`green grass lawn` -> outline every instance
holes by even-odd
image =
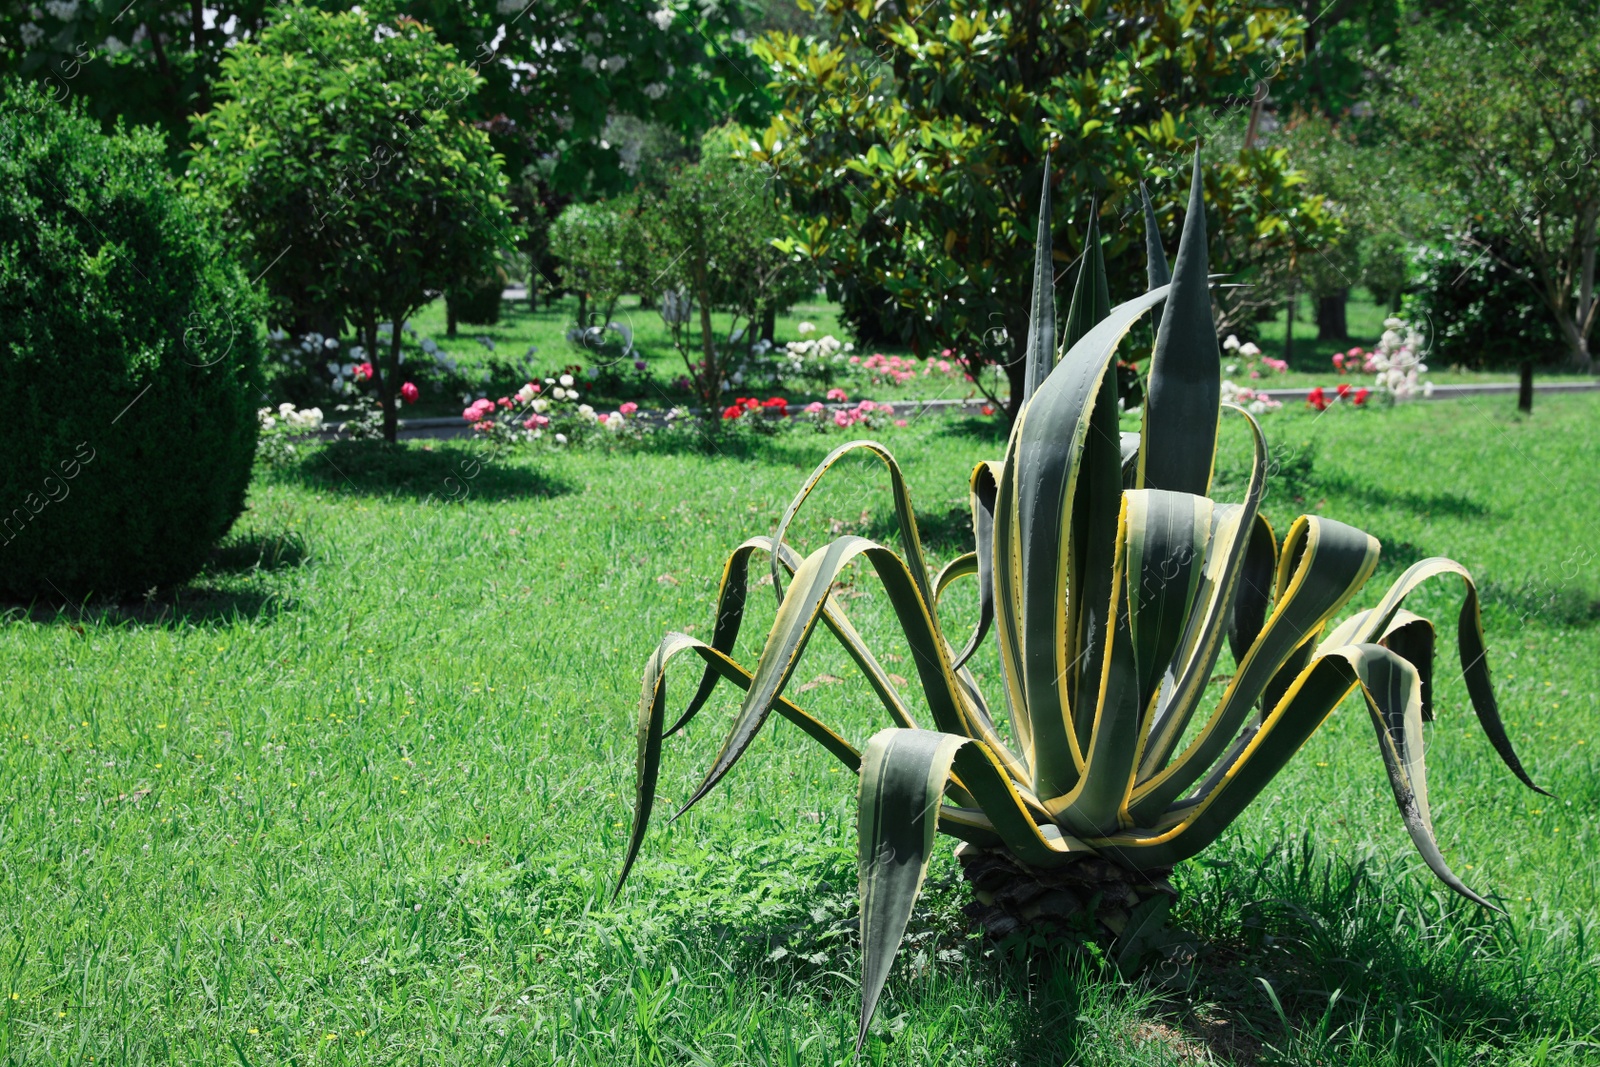
[[[838,438],[787,435],[740,454],[646,452],[530,453],[483,462],[464,502],[441,505],[472,444],[334,445],[292,469],[259,472],[248,513],[208,571],[186,588],[133,604],[11,611],[1,632],[0,1061],[9,1064],[833,1064],[847,1060],[856,1025],[858,957],[845,927],[854,890],[854,781],[785,723],[770,728],[720,789],[673,827],[658,819],[625,895],[608,900],[630,820],[636,706],[642,662],[669,627],[709,634],[711,598],[725,553],[750,534],[768,533],[806,472]],[[1509,731],[1548,799],[1525,790],[1499,764],[1472,718],[1452,662],[1457,589],[1430,588],[1410,605],[1442,623],[1439,718],[1429,731],[1434,819],[1446,857],[1471,885],[1504,901],[1505,917],[1478,910],[1438,885],[1414,854],[1394,806],[1365,711],[1347,703],[1215,848],[1179,870],[1179,921],[1201,937],[1193,974],[1122,981],[1080,954],[987,948],[965,934],[958,869],[943,846],[862,1062],[893,1064],[1600,1064],[1600,568],[1596,564],[1597,398],[1560,395],[1522,420],[1502,398],[1271,417],[1268,436],[1314,462],[1285,463],[1265,505],[1278,528],[1302,509],[1355,522],[1384,540],[1386,563],[1365,604],[1408,562],[1440,552],[1465,562],[1484,584],[1491,659]],[[963,550],[967,471],[1002,448],[987,424],[930,417],[884,435],[907,467],[938,563]],[[825,634],[809,648],[791,693],[860,744],[887,719]],[[863,461],[818,490],[796,530],[804,547],[845,530],[886,531],[891,507],[883,471]],[[735,701],[723,690],[685,735],[669,740],[661,792],[681,801],[710,760]],[[848,577],[845,603],[890,669],[913,675],[869,571]],[[758,587],[740,658],[751,663],[772,599]],[[1236,490],[1244,453],[1230,437],[1219,479]]]
[[[531,311],[526,300],[504,302],[500,321],[493,325],[459,325],[457,338],[448,340],[445,306],[439,299],[410,320],[421,337],[431,337],[471,376],[488,366],[490,360],[515,361],[534,346],[533,365],[542,374],[554,374],[567,365],[592,364],[591,354],[565,337],[577,318],[577,299],[567,296]],[[622,388],[599,388],[593,399],[596,404],[633,400],[653,409],[694,403],[692,396],[672,383],[686,373],[686,366],[657,310],[641,309],[637,296],[622,299],[610,320],[624,324],[632,333],[634,351],[618,365],[629,371]],[[872,383],[869,375],[841,367],[836,383],[854,399],[862,397],[885,401],[977,396],[970,382],[938,375],[921,376],[902,385]],[[839,322],[837,305],[820,301],[794,306],[776,320],[774,335],[779,344],[801,339],[800,323],[809,323],[817,328],[810,338],[832,335],[843,341],[851,339],[848,329]],[[458,395],[429,395],[426,391],[421,401],[408,415],[457,415],[461,406]],[[823,398],[825,385],[793,378],[776,391],[794,403]],[[490,391],[513,391],[524,379],[499,373]],[[759,393],[763,398],[774,392],[769,384],[733,387],[729,394]],[[729,316],[718,313],[712,318],[719,337],[726,337],[732,325]],[[643,378],[634,378],[628,365],[637,357],[648,366]],[[882,348],[884,354],[910,356],[909,348]],[[856,351],[863,358],[878,350],[869,346]],[[491,341],[493,349],[481,342],[480,337]]]

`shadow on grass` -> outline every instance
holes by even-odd
[[[62,623],[84,637],[86,627],[147,627],[151,628],[224,627],[247,621],[270,620],[298,608],[298,602],[275,591],[220,588],[203,584],[190,584],[139,599],[92,598],[82,602],[64,603],[0,603],[0,612],[10,619],[47,625]]]
[[[1320,490],[1366,505],[1404,510],[1426,517],[1484,518],[1492,514],[1489,506],[1464,495],[1450,492],[1427,492],[1403,489],[1393,489],[1375,485],[1342,472],[1315,475],[1315,481]]]
[[[1169,993],[1174,1024],[1219,1055],[1250,1064],[1259,1052],[1274,1062],[1342,1062],[1350,1045],[1367,1041],[1397,1063],[1429,1063],[1440,1052],[1498,1048],[1547,1037],[1559,1043],[1594,1006],[1599,987],[1585,967],[1568,965],[1561,981],[1549,975],[1553,959],[1536,959],[1511,922],[1427,882],[1414,865],[1319,857],[1308,840],[1257,855],[1215,854],[1182,867],[1184,899],[1179,920],[1200,933],[1200,950],[1183,988]]]
[[[213,549],[202,574],[243,574],[255,572],[273,572],[301,566],[311,558],[310,549],[302,535],[295,531],[286,531],[277,534],[253,533],[232,536]]]
[[[970,415],[952,415],[941,419],[939,433],[944,436],[962,437],[990,442],[1003,451],[1011,428],[1002,413],[990,416]]]
[[[1516,616],[1520,622],[1535,621],[1556,628],[1588,628],[1600,623],[1600,601],[1587,589],[1531,579],[1516,583],[1488,581],[1480,589],[1485,604]]]
[[[1083,1062],[1366,1063],[1426,1064],[1487,1057],[1489,1063],[1547,1039],[1556,1047],[1588,1040],[1600,986],[1578,943],[1538,950],[1512,923],[1429,883],[1411,862],[1385,864],[1318,855],[1307,840],[1258,853],[1226,846],[1178,869],[1183,894],[1175,921],[1198,936],[1194,958],[1186,968],[1150,969],[1125,982],[1091,949],[1064,943],[985,942],[971,935],[961,911],[968,891],[958,875],[931,878],[916,909],[874,1028],[873,1056],[894,1040],[897,1014],[908,1014],[924,1032],[947,1025],[919,1015],[973,1002],[1010,1032],[996,1061],[1031,1067]],[[676,931],[683,942],[709,949],[737,974],[772,981],[777,996],[810,997],[835,974],[854,975],[860,968],[853,869],[844,855],[798,862],[783,893],[766,895],[759,916],[733,893],[697,908]]]
[[[286,469],[282,474],[312,488],[338,493],[383,496],[401,496],[444,502],[473,499],[508,500],[555,496],[578,491],[578,483],[517,462],[512,457],[481,442],[413,441],[392,445],[379,441],[335,440],[311,452],[295,466]]]
[[[971,510],[963,506],[954,506],[942,513],[917,513],[917,527],[924,549],[938,556],[948,557],[971,551],[974,547]],[[899,525],[893,511],[873,514],[854,532],[883,544],[899,547]]]

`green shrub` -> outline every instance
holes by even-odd
[[[387,9],[328,12],[296,2],[276,9],[271,25],[230,48],[215,88],[218,103],[193,123],[196,150],[187,175],[194,187],[217,199],[223,218],[286,320],[312,309],[349,322],[373,371],[372,386],[383,413],[384,437],[394,442],[405,381],[400,360],[403,330],[380,330],[380,323],[402,323],[448,288],[492,275],[502,254],[521,239],[503,196],[508,184],[486,132],[469,123],[471,99],[483,80],[425,25]]]
[[[165,144],[156,132],[140,129],[105,136],[79,106],[59,107],[40,88],[12,83],[0,88],[0,370],[7,400],[0,436],[0,591],[22,597],[141,591],[191,578],[243,509],[255,444],[260,355],[255,300],[246,278],[166,173]]]
[[[445,291],[450,318],[454,321],[471,325],[491,325],[499,323],[503,295],[506,279],[502,270],[477,284]]]
[[[1557,366],[1567,354],[1553,317],[1535,289],[1494,256],[1469,248],[1425,248],[1415,259],[1420,274],[1415,291],[1406,295],[1404,304],[1406,317],[1423,325],[1431,339],[1431,364],[1458,364],[1475,369],[1509,368],[1529,359],[1536,365]],[[1516,266],[1531,271],[1526,259],[1510,249],[1499,250]]]

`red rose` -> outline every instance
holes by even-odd
[[[737,419],[742,417],[744,413],[744,408],[738,403],[726,407],[722,413],[722,418],[725,420]]]
[[[1355,391],[1353,398],[1353,403],[1358,406],[1363,405],[1371,395],[1371,390],[1367,388],[1363,387]]]
[[[400,389],[400,396],[408,403],[415,403],[419,397],[419,391],[416,385],[410,382],[405,382]]]

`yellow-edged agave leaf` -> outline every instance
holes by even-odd
[[[770,538],[752,537],[737,548],[723,571],[711,643],[668,633],[646,667],[638,721],[638,786],[624,878],[640,852],[660,774],[668,663],[688,651],[704,663],[704,676],[673,730],[693,719],[723,679],[745,691],[730,731],[686,811],[731,771],[774,710],[860,775],[859,831],[863,964],[858,1052],[926,873],[936,830],[961,840],[983,878],[1039,879],[1089,870],[1119,892],[1082,898],[1083,908],[1162,882],[1168,868],[1206,848],[1270,782],[1350,692],[1362,693],[1403,821],[1420,855],[1441,882],[1485,905],[1446,865],[1432,828],[1421,732],[1433,702],[1434,627],[1403,607],[1407,596],[1426,580],[1455,575],[1466,584],[1456,637],[1467,691],[1484,732],[1513,774],[1532,786],[1505,733],[1490,681],[1475,584],[1465,569],[1448,559],[1423,560],[1403,573],[1376,605],[1336,620],[1373,574],[1381,549],[1375,538],[1331,518],[1301,516],[1278,538],[1258,511],[1266,483],[1267,445],[1257,420],[1219,401],[1217,343],[1210,315],[1203,207],[1197,160],[1183,235],[1169,285],[1152,207],[1144,197],[1151,292],[1109,310],[1093,212],[1059,361],[1054,363],[1055,318],[1046,175],[1035,265],[1026,393],[1000,462],[979,464],[969,481],[976,548],[929,574],[904,473],[882,444],[855,441],[834,450],[806,480]],[[784,538],[812,490],[844,457],[865,451],[887,466],[904,556],[865,538],[841,537],[802,559]],[[832,631],[864,674],[894,726],[877,734],[862,752],[783,695],[819,621]],[[918,730],[898,690],[830,590],[842,570],[858,559],[872,564],[912,655],[935,729]],[[1118,430],[1114,370],[1118,345],[1138,318],[1164,302],[1146,392],[1142,437],[1128,439]],[[1251,478],[1242,503],[1215,503],[1207,495],[1223,409],[1245,418],[1253,445]],[[753,671],[731,659],[747,606],[749,561],[768,552],[779,608]],[[968,663],[992,631],[998,648],[999,684],[1017,750],[1004,743]],[[953,642],[940,623],[939,600],[954,582],[978,581],[979,622],[965,642]],[[1164,912],[1168,902],[1148,896],[1106,926],[1139,931]],[[1208,688],[1225,644],[1237,666],[1219,697],[1208,702]],[[979,901],[1043,899],[1027,885]]]
[[[1053,367],[1056,353],[1056,311],[1054,281],[1053,252],[1050,157],[1047,153],[1044,163],[1031,296],[1032,304],[1025,353],[1024,402],[1032,397]]]
[[[1210,281],[1206,265],[1207,240],[1199,153],[1194,160],[1190,197],[1171,285],[1171,295],[1163,310],[1151,360],[1139,458],[1139,486],[1205,495],[1209,488],[1217,439],[1220,392],[1220,353],[1211,311]]]

